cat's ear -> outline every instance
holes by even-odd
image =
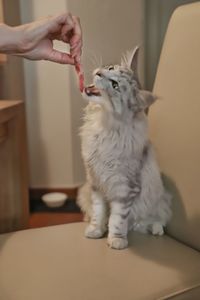
[[[158,98],[158,97],[154,95],[154,94],[149,91],[144,90],[140,90],[139,92],[140,104],[143,110],[144,110],[150,107]]]
[[[136,46],[133,51],[127,51],[127,52],[122,58],[121,65],[126,67],[130,68],[133,72],[137,81],[139,82],[138,69],[138,64],[139,50],[139,46]]]
[[[131,57],[129,64],[130,64],[129,67],[134,73],[138,79],[138,64],[139,50],[139,46],[136,46],[133,51]]]

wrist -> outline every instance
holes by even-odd
[[[5,24],[0,24],[0,51],[1,53],[10,54],[16,53],[20,51],[20,33],[15,30],[15,27],[12,27]]]

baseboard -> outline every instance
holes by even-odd
[[[78,187],[74,188],[30,188],[29,191],[30,199],[33,200],[37,199],[35,200],[41,199],[42,195],[46,194],[47,193],[56,192],[60,192],[64,193],[68,195],[70,199],[76,199],[77,195]]]

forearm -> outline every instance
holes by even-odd
[[[17,31],[17,27],[11,27],[5,24],[1,23],[0,26],[0,53],[11,54],[21,52],[21,45],[20,47],[21,41],[21,33],[18,29]]]

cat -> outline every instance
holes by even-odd
[[[78,202],[89,223],[84,235],[89,238],[102,238],[108,230],[108,246],[114,249],[125,249],[128,245],[127,232],[133,230],[145,233],[150,232],[154,235],[163,235],[165,227],[171,216],[171,196],[164,188],[152,145],[148,138],[148,124],[145,110],[157,99],[151,92],[142,90],[138,77],[137,66],[139,48],[135,47],[130,59],[123,59],[121,65],[113,65],[100,68],[94,71],[93,84],[84,89],[83,96],[89,103],[85,109],[84,123],[80,131],[82,146],[82,155],[86,169],[87,181],[78,194]]]

